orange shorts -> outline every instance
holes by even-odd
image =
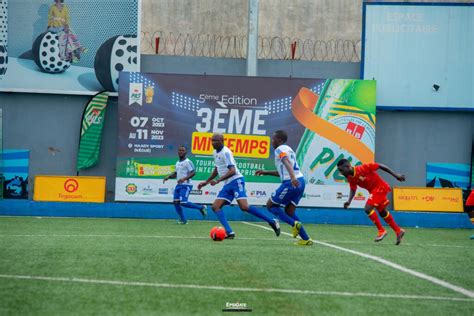
[[[390,204],[389,200],[387,198],[387,193],[389,192],[373,192],[375,193],[370,193],[369,198],[367,202],[367,205],[372,206],[378,210],[378,211],[382,211],[388,204]]]

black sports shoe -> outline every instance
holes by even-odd
[[[281,233],[280,225],[278,220],[276,219],[275,218],[273,223],[269,223],[269,224],[274,231],[278,238]]]
[[[235,234],[236,233],[232,232],[228,234],[227,234],[225,238],[226,239],[234,239],[235,238]]]

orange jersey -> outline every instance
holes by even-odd
[[[377,169],[379,169],[379,164],[375,163],[369,163],[354,167],[354,175],[347,177],[351,190],[356,190],[358,185],[359,186],[367,190],[371,193],[385,193],[390,191],[390,187],[376,172]]]

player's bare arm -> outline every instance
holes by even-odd
[[[350,205],[356,193],[356,191],[351,189],[350,192],[348,200],[344,203],[344,208],[347,209]]]
[[[283,158],[282,162],[285,167],[287,170],[290,176],[292,186],[294,187],[298,187],[300,184],[294,173],[293,168],[288,158]]]
[[[220,182],[224,181],[229,178],[236,174],[236,170],[234,166],[230,166],[232,167],[229,167],[227,172],[224,176],[220,177],[217,181],[215,180],[211,180],[209,183],[213,186],[219,183]]]
[[[194,172],[196,171],[191,171],[193,172],[190,172],[188,176],[180,179],[178,180],[178,184],[184,183],[185,182],[194,177],[196,173]]]
[[[218,175],[217,168],[215,167],[209,178],[205,181],[202,182],[198,184],[198,189],[200,189],[208,184]]]
[[[178,173],[174,172],[170,174],[163,179],[163,183],[165,183],[167,180],[176,178],[177,174]]]
[[[276,170],[267,170],[269,171],[261,170],[257,170],[255,173],[256,176],[264,176],[266,175],[279,177],[278,171]]]
[[[384,171],[388,173],[398,180],[398,181],[402,182],[406,180],[405,175],[396,173],[387,166],[382,164],[379,164],[379,168]]]

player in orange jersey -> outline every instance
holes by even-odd
[[[405,233],[405,231],[398,226],[392,216],[385,207],[389,204],[387,195],[391,190],[389,185],[375,171],[380,169],[390,174],[399,181],[405,181],[405,176],[401,174],[397,174],[388,167],[384,165],[376,163],[369,163],[353,167],[347,159],[341,159],[337,165],[339,172],[346,177],[350,185],[350,193],[348,201],[344,203],[344,208],[347,209],[355,196],[357,185],[369,191],[370,195],[365,207],[365,212],[378,228],[378,234],[374,242],[382,241],[387,234],[378,217],[374,209],[375,208],[386,222],[396,232],[396,245],[400,244]]]

